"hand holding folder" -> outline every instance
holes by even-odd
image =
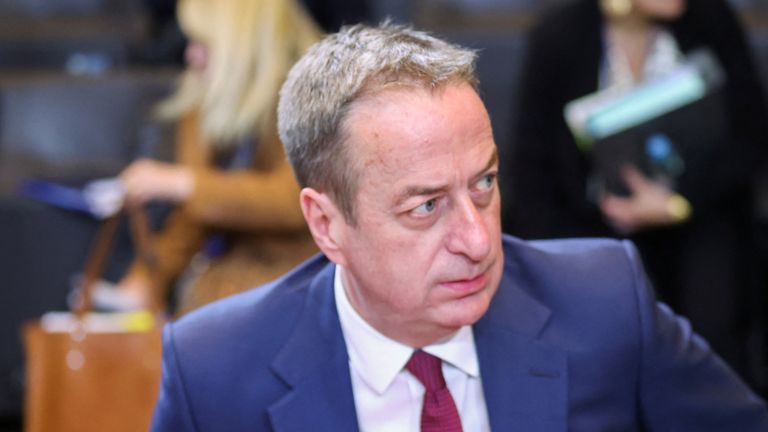
[[[683,176],[692,161],[710,152],[725,139],[726,124],[723,104],[719,91],[724,80],[723,72],[714,56],[707,50],[693,51],[680,66],[661,78],[644,82],[628,90],[605,89],[567,103],[564,112],[566,121],[578,145],[592,160],[594,169],[592,176],[598,194],[605,192],[625,196],[630,193],[620,172],[623,166],[634,166],[649,178],[665,182],[674,190],[679,177]]]

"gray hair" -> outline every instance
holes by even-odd
[[[354,102],[365,96],[396,86],[409,86],[434,89],[445,83],[454,81],[470,83],[477,90],[477,80],[474,73],[476,55],[474,51],[450,44],[421,31],[384,22],[377,27],[359,25],[344,27],[338,33],[329,35],[311,47],[305,55],[294,65],[281,89],[278,107],[278,127],[280,136],[301,187],[312,187],[328,193],[339,208],[348,222],[355,224],[354,200],[359,173],[350,154],[343,123]]]

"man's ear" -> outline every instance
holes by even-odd
[[[314,240],[323,253],[332,261],[340,265],[346,265],[343,250],[343,233],[347,225],[343,215],[328,195],[311,188],[303,188],[300,194],[300,205],[304,216]]]

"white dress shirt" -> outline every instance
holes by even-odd
[[[368,324],[352,307],[344,290],[341,274],[343,267],[336,266],[334,284],[336,305],[349,357],[351,379],[359,427],[361,431],[389,432],[419,432],[424,390],[423,385],[404,368],[414,349],[385,336]],[[464,431],[482,432],[490,429],[472,330],[470,326],[464,326],[453,335],[432,345],[426,346],[423,350],[443,360],[443,372],[447,385],[456,404]]]

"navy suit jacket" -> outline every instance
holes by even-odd
[[[504,236],[505,269],[501,284],[486,314],[473,327],[490,424],[493,431],[632,431],[645,429],[669,431],[768,431],[768,412],[763,401],[753,394],[692,330],[689,324],[655,301],[634,248],[630,243],[610,240],[571,240],[528,242]],[[354,431],[358,429],[346,349],[333,296],[333,264],[317,255],[289,274],[266,286],[208,305],[167,326],[164,332],[164,357],[162,387],[152,426],[152,431]]]

